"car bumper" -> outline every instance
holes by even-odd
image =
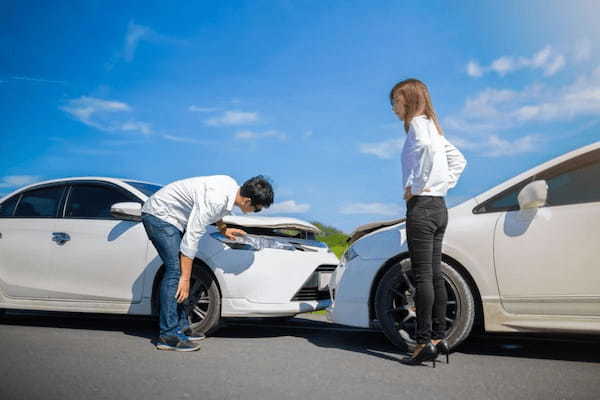
[[[259,303],[248,301],[247,299],[231,298],[222,300],[222,317],[263,317],[292,316],[297,314],[322,310],[331,305],[331,300],[318,300],[296,301],[285,303]]]

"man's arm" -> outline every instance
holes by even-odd
[[[235,240],[237,236],[241,236],[246,235],[246,232],[240,229],[232,228],[228,228],[226,224],[222,221],[224,220],[219,220],[216,224],[220,232],[229,239],[231,240]]]
[[[193,260],[189,257],[183,254],[180,255],[180,260],[181,274],[176,294],[176,298],[178,303],[183,302],[189,295],[189,287],[192,268]]]

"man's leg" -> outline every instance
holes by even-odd
[[[185,337],[179,333],[180,327],[180,319],[184,314],[182,305],[178,304],[175,297],[180,277],[179,252],[182,234],[176,227],[152,215],[144,214],[143,218],[143,223],[149,238],[155,247],[164,265],[164,274],[160,286],[160,312],[159,316],[160,326],[160,338],[171,338],[170,341],[174,341],[174,337],[181,339],[185,339]]]

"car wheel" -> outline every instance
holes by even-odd
[[[218,329],[221,315],[221,299],[218,287],[212,275],[202,267],[194,267],[191,275],[189,296],[186,309],[190,326],[192,330],[193,334],[209,334]]]
[[[405,259],[393,266],[385,273],[378,286],[375,297],[375,311],[382,330],[388,339],[395,345],[405,351],[413,352],[416,344],[415,337],[416,327],[415,286],[414,274],[411,270],[410,259]],[[445,282],[448,295],[447,311],[446,315],[447,327],[446,337],[450,347],[455,347],[467,338],[473,326],[475,314],[475,302],[469,286],[463,277],[453,268],[448,264],[442,261],[441,270]]]

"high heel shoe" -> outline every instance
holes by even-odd
[[[450,348],[448,342],[445,340],[447,339],[443,339],[435,345],[436,348],[439,354],[446,355],[446,363],[449,364],[449,358]]]
[[[433,361],[433,368],[435,368],[436,363],[436,359],[438,355],[438,348],[431,343],[426,344],[417,354],[406,358],[400,361],[407,365],[420,365],[426,361]]]

